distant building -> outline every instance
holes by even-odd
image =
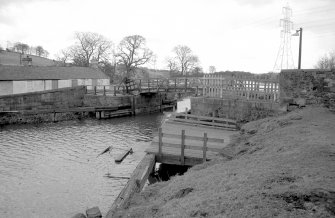
[[[87,85],[90,90],[93,86],[102,85],[109,85],[110,81],[109,77],[99,70],[94,68],[82,67],[75,67],[39,66],[40,67],[32,66],[8,66],[0,65],[0,95],[6,95],[48,90],[60,88],[71,87],[82,85]]]

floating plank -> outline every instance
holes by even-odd
[[[128,155],[133,153],[133,151],[131,147],[129,150],[125,151],[116,158],[115,161],[117,163],[121,163]]]
[[[122,209],[126,208],[129,204],[129,202],[132,197],[136,192],[140,192],[153,169],[155,164],[155,155],[153,154],[146,154],[139,164],[137,166],[127,183],[125,187],[122,190],[112,205],[111,209],[107,212],[106,218],[110,218],[114,217],[115,214],[118,209]]]

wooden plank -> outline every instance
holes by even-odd
[[[206,158],[207,146],[207,133],[204,133],[203,142],[203,162],[206,162]]]
[[[160,126],[158,135],[159,139],[159,146],[158,144],[159,148],[159,155],[163,154],[162,153],[162,140],[163,134],[162,133],[162,129]]]
[[[181,144],[173,143],[163,142],[162,145],[162,152],[160,153],[164,153],[163,149],[167,147],[170,148],[180,149],[181,148]],[[203,147],[201,146],[190,145],[185,143],[184,145],[184,149],[196,150],[201,151],[203,150]],[[220,147],[207,147],[208,152],[209,151],[215,152],[219,152],[223,149]],[[152,142],[152,145],[158,146],[159,144],[160,143],[154,142]],[[158,154],[160,154],[159,152],[158,150]]]
[[[229,128],[236,128],[235,126],[227,124],[217,123],[201,121],[190,120],[184,119],[174,118],[170,118],[170,120],[183,123],[202,124],[201,125],[213,126]]]
[[[127,183],[111,206],[111,208],[108,212],[106,216],[106,218],[112,218],[115,213],[118,209],[122,209],[126,208],[129,204],[130,199],[131,199],[134,194],[134,193],[139,192],[141,191],[151,171],[152,171],[155,164],[155,155],[153,154],[146,154],[139,164],[137,166]]]
[[[182,130],[181,137],[181,165],[184,165],[185,163],[184,151],[185,149],[185,130]]]
[[[115,157],[115,162],[117,163],[121,163],[128,155],[133,153],[133,151],[131,147],[130,149],[125,151],[116,158]]]
[[[212,120],[220,121],[224,122],[228,122],[236,124],[236,120],[224,118],[211,117],[205,116],[201,116],[189,114],[178,113],[174,113],[173,115],[172,113],[172,116],[176,116],[195,118],[199,119]]]
[[[203,141],[203,137],[195,136],[193,136],[185,135],[185,140],[198,140]],[[168,133],[163,133],[164,137],[171,138],[181,138],[181,135]],[[208,142],[223,143],[224,143],[224,139],[211,138],[207,138]]]

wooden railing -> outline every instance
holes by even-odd
[[[233,130],[237,129],[237,123],[235,120],[223,118],[212,117],[193,115],[185,113],[174,113],[170,115],[169,120],[169,121],[186,123],[194,125],[199,125],[216,127],[220,128],[224,128],[233,129]]]
[[[88,94],[101,95],[111,94],[114,95],[119,94],[123,94],[137,92],[179,92],[192,92],[198,95],[199,93],[199,87],[201,87],[201,78],[186,78],[164,79],[157,79],[139,79],[133,80],[126,84],[99,85],[87,85],[86,88]]]
[[[256,100],[271,101],[276,102],[279,98],[279,81],[277,75],[251,75],[231,76],[211,74],[206,74],[203,79],[203,94],[204,96],[220,98],[226,97],[228,95],[249,100]]]
[[[86,85],[86,94],[103,95],[112,95],[116,96],[116,94],[125,94],[126,92],[126,87],[121,85],[95,85],[97,86],[90,85]]]
[[[185,164],[185,149],[195,150],[199,151],[199,150],[203,152],[203,162],[206,162],[207,159],[206,156],[207,151],[220,152],[222,148],[216,147],[208,147],[208,142],[220,143],[223,144],[225,139],[209,138],[207,137],[207,133],[204,133],[203,137],[195,136],[189,136],[185,134],[185,130],[181,130],[181,135],[167,133],[163,133],[161,128],[159,128],[158,135],[158,155],[163,155],[163,147],[180,149],[181,166]],[[193,145],[187,140],[192,140],[200,141],[204,142],[202,147]],[[164,142],[163,141],[163,136],[164,138],[173,139],[180,139],[180,143]]]

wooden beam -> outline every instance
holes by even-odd
[[[181,137],[181,165],[185,165],[185,159],[184,155],[185,145],[185,130],[182,130]]]
[[[130,200],[133,196],[136,193],[140,192],[142,189],[149,175],[152,171],[155,164],[155,155],[153,154],[146,154],[139,164],[137,166],[127,183],[125,187],[122,190],[112,205],[106,216],[106,218],[112,218],[115,213],[118,209],[122,209],[126,208],[129,204]]]
[[[131,147],[130,149],[129,149],[125,151],[116,158],[115,157],[115,162],[117,163],[121,163],[128,155],[133,153],[133,151]]]
[[[206,162],[206,158],[207,146],[207,142],[208,138],[207,137],[207,133],[204,133],[203,144],[203,162]]]

